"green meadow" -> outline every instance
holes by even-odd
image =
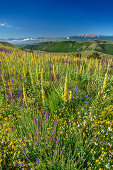
[[[92,170],[96,169],[101,170],[113,168],[112,163],[112,158],[113,154],[112,149],[112,132],[113,100],[113,58],[88,58],[84,56],[80,57],[77,57],[68,53],[63,53],[27,52],[22,51],[17,48],[12,48],[0,47],[0,108],[1,130],[1,148],[0,161],[1,169],[15,170],[22,169],[28,170],[32,169],[49,170],[79,170],[84,169]]]

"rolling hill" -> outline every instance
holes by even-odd
[[[47,42],[36,43],[29,45],[25,45],[24,48],[27,49],[35,50],[39,51],[54,52],[76,52],[91,51],[95,51],[111,55],[113,55],[113,42],[102,40],[94,40],[92,41],[88,41],[84,42],[78,41],[70,41],[54,42],[51,41]]]

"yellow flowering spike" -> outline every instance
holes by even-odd
[[[45,102],[45,95],[43,87],[42,89],[42,97],[43,105]]]
[[[68,79],[66,74],[65,84],[64,91],[64,95],[62,97],[65,102],[67,102],[68,97],[67,90],[67,81]]]
[[[71,101],[72,97],[72,91],[70,91],[69,99],[69,103]]]
[[[26,92],[23,84],[23,93],[24,101],[27,107],[27,99]]]
[[[23,66],[23,70],[25,81],[26,83],[26,77],[25,66]]]
[[[58,79],[56,77],[55,68],[53,64],[53,68],[54,80]]]
[[[106,72],[103,84],[103,90],[104,92],[107,82],[107,74]]]

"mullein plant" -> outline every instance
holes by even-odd
[[[33,76],[32,75],[31,69],[31,65],[29,61],[29,72],[31,80],[31,83],[34,90]]]
[[[24,79],[26,83],[26,75],[25,66],[24,64],[23,69]]]
[[[68,79],[66,74],[65,82],[64,93],[62,97],[62,99],[65,101],[63,102],[67,102],[68,98],[67,87],[67,81]]]
[[[58,79],[56,77],[55,69],[55,66],[53,64],[53,68],[54,80]]]
[[[107,82],[108,74],[109,68],[110,66],[108,64],[108,68],[106,73],[105,76],[104,80],[103,85],[102,91],[97,94],[99,95],[101,99],[105,99],[106,95],[105,97],[105,90]]]
[[[41,84],[42,96],[42,101],[44,105],[45,103],[45,93],[43,87],[43,69],[42,67],[41,76]]]
[[[23,83],[23,102],[24,100],[26,107],[27,105],[27,97],[24,85]]]

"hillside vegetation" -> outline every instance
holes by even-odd
[[[10,43],[4,41],[0,41],[0,48],[2,47],[6,47],[9,48],[7,47],[18,48],[16,46]]]
[[[22,169],[28,170],[32,169],[47,170],[78,170],[113,169],[112,162],[112,125],[113,103],[113,59],[107,58],[101,59],[93,58],[89,59],[85,56],[80,58],[80,57],[71,56],[68,54],[39,52],[35,53],[31,53],[15,50],[11,50],[0,50],[0,103],[1,135],[1,139],[0,143],[1,147],[1,165],[1,170]]]
[[[90,51],[94,51],[101,52],[106,54],[113,55],[113,42],[99,40],[96,40],[92,41],[85,42],[75,41],[69,41],[55,42],[49,41],[51,42],[44,42],[32,44],[24,46],[24,48],[35,50],[39,50],[49,52],[77,52]]]

